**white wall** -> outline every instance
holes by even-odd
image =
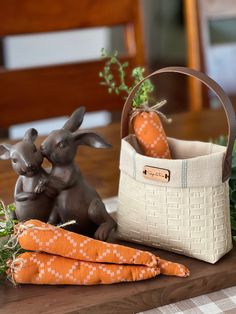
[[[70,62],[81,60],[80,61],[99,58],[101,47],[109,48],[109,43],[110,31],[106,28],[98,28],[93,30],[88,29],[77,31],[57,32],[48,34],[38,34],[19,36],[11,36],[4,39],[4,52],[6,67],[11,68],[18,68],[51,64]]]

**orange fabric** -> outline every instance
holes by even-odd
[[[38,252],[27,252],[20,255],[11,263],[9,273],[10,271],[16,283],[51,284],[80,284],[85,285],[114,283],[125,281],[134,281],[146,279],[154,277],[160,273],[184,277],[189,276],[189,270],[183,265],[163,260],[149,252],[138,250],[120,245],[107,243],[70,232],[66,230],[35,220],[30,220],[15,227],[19,243],[23,249]]]
[[[190,273],[187,267],[181,264],[172,262],[162,259],[159,258],[158,261],[158,267],[160,267],[160,273],[166,275],[172,275],[181,277],[185,277],[189,276]]]
[[[108,264],[87,262],[62,257],[43,253],[27,252],[19,255],[14,263],[14,271],[13,275],[14,279],[17,283],[46,284],[66,284],[83,285],[106,284],[129,281],[137,281],[147,279],[154,277],[160,273],[159,267],[149,267],[145,266]]]
[[[171,159],[171,156],[166,136],[165,132],[163,128],[162,123],[157,113],[153,111],[149,112],[144,112],[137,113],[132,120],[132,123],[135,135],[137,139],[142,151],[144,155],[152,157],[156,157],[160,158]]]
[[[50,225],[37,220],[29,220],[22,225],[27,229],[23,228],[18,237],[19,244],[23,249],[33,251],[41,251],[52,254],[79,260],[95,262],[121,264],[129,264],[144,265],[152,267],[158,264],[156,258],[151,252],[142,251],[120,245],[108,243],[98,240],[97,240]]]

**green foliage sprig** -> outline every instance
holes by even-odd
[[[108,59],[105,64],[103,71],[99,72],[99,76],[102,80],[100,84],[108,87],[108,93],[114,93],[118,95],[122,93],[126,94],[125,98],[127,97],[135,85],[141,81],[144,77],[145,68],[139,67],[135,67],[132,71],[131,75],[133,83],[129,87],[126,82],[127,75],[126,74],[126,70],[129,64],[128,62],[121,63],[118,59],[118,52],[116,51],[112,53],[108,53],[103,47],[100,54],[102,58]],[[150,80],[145,80],[141,85],[136,94],[133,101],[132,106],[135,108],[140,108],[144,103],[148,102],[150,95],[154,91],[154,86]],[[116,71],[119,77],[119,81],[115,80],[114,71]]]
[[[233,237],[233,238],[236,242],[236,142],[235,140],[234,144],[232,156],[232,163],[231,176],[229,182],[229,187],[230,205],[230,212],[231,222],[231,226]],[[215,139],[214,143],[225,146],[227,145],[227,137],[223,136],[221,136],[216,140]]]
[[[11,204],[7,206],[5,206],[3,202],[0,199],[0,277],[1,277],[6,274],[6,272],[8,268],[7,262],[14,257],[23,252],[23,251],[17,243],[14,245],[9,245],[10,243],[10,239],[14,232],[14,227],[15,225],[18,221],[12,218],[12,214],[15,210],[15,205]]]
[[[15,210],[15,205],[13,204],[11,204],[7,206],[5,206],[3,202],[0,199],[0,238],[3,237],[7,236],[12,234],[14,230],[14,226],[17,221],[12,218],[11,219],[12,214]]]

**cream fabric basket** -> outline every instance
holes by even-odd
[[[147,157],[140,153],[135,136],[128,133],[128,126],[130,107],[133,98],[142,81],[131,92],[124,106],[122,117],[120,169],[120,178],[117,217],[117,234],[122,239],[172,251],[211,263],[215,263],[232,248],[230,220],[228,179],[230,175],[232,149],[236,132],[235,115],[230,101],[218,84],[204,74],[187,68],[179,67],[168,67],[155,72],[144,79],[167,72],[176,72],[196,77],[216,93],[224,108],[227,116],[229,128],[229,138],[227,148],[209,143],[179,140],[171,138],[168,139],[173,159],[171,160]],[[147,170],[149,177],[145,175]]]

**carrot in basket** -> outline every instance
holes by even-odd
[[[12,280],[16,283],[41,284],[49,284],[53,285],[57,284],[85,285],[110,284],[120,282],[137,281],[151,278],[157,276],[160,272],[160,267],[152,267],[133,265],[125,265],[109,264],[86,262],[43,253],[33,252],[25,252],[18,256],[10,265],[9,276],[12,276]]]
[[[146,267],[159,268],[159,263],[162,263],[161,272],[171,275],[171,274],[182,277],[185,277],[189,275],[188,269],[183,265],[162,260],[151,253],[115,244],[108,243],[97,240],[81,235],[35,220],[30,220],[26,222],[19,224],[17,228],[18,240],[21,247],[26,250],[36,251],[40,251],[73,259],[84,261],[99,263],[125,264],[134,265],[142,265]]]
[[[127,85],[126,78],[126,71],[128,64],[127,62],[123,63],[118,60],[118,54],[116,50],[114,53],[108,53],[104,47],[101,51],[101,56],[106,59],[103,71],[99,72],[99,76],[102,80],[100,84],[108,87],[108,92],[118,94],[126,94],[128,98],[138,83],[139,87],[133,97],[131,106],[133,110],[131,120],[136,138],[144,155],[152,157],[171,159],[171,155],[166,137],[159,115],[165,118],[165,117],[158,109],[166,103],[166,101],[162,101],[156,105],[150,108],[149,105],[154,86],[150,79],[145,79],[144,75],[145,69],[141,67],[134,67],[131,74],[131,81],[133,81],[132,85]],[[114,75],[113,71],[117,71],[118,75]]]
[[[131,118],[133,129],[137,140],[139,144],[144,155],[152,157],[156,157],[160,158],[171,159],[171,156],[165,132],[163,128],[162,123],[159,116],[160,112],[155,111],[154,107],[150,108],[138,109],[134,110],[134,112]],[[165,103],[164,101],[156,106],[161,106]]]

